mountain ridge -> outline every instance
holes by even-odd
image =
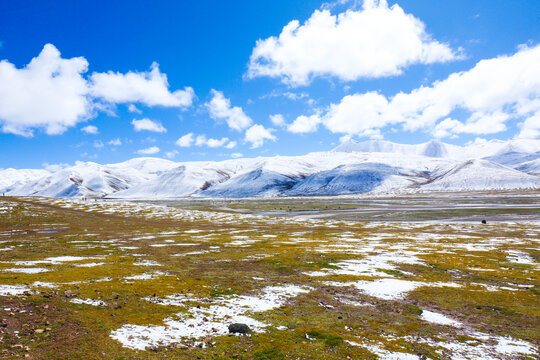
[[[232,159],[221,161],[176,162],[152,157],[134,158],[120,163],[103,165],[93,162],[78,162],[73,166],[52,173],[45,170],[15,169],[0,170],[0,192],[17,196],[80,197],[111,197],[125,199],[163,199],[193,197],[227,197],[231,198],[254,197],[334,195],[390,192],[507,190],[516,189],[540,189],[540,140],[521,140],[493,141],[461,146],[448,144],[435,140],[416,145],[400,144],[382,140],[372,140],[364,142],[349,140],[330,151],[309,153],[301,156],[282,156]]]

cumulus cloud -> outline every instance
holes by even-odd
[[[189,88],[170,92],[166,75],[159,71],[158,65],[154,63],[149,72],[107,73],[94,73],[87,79],[85,75],[89,65],[85,57],[63,58],[57,48],[51,44],[46,44],[38,56],[32,59],[29,64],[22,68],[17,68],[7,60],[0,61],[0,131],[25,136],[32,136],[35,129],[41,129],[49,135],[61,134],[78,123],[93,117],[99,112],[111,113],[111,109],[114,104],[139,102],[149,106],[166,106],[185,107],[191,105],[194,95],[193,89]],[[132,103],[128,110],[135,112],[139,111]]]
[[[153,132],[164,133],[167,131],[160,122],[151,120],[147,118],[144,118],[139,120],[133,119],[131,123],[134,127],[134,130],[138,132],[143,131],[149,131]]]
[[[92,125],[89,125],[82,128],[81,127],[81,131],[82,131],[88,134],[98,134],[99,132],[97,127]]]
[[[376,135],[375,131],[393,124],[401,124],[404,129],[410,131],[421,129],[429,131],[436,137],[444,137],[462,133],[475,134],[492,134],[506,130],[508,120],[522,120],[520,137],[538,137],[540,106],[540,46],[534,47],[522,47],[514,54],[479,61],[471,70],[451,74],[447,79],[433,83],[431,86],[417,88],[409,93],[399,93],[389,98],[376,92],[370,92],[345,96],[339,103],[330,105],[323,116],[314,115],[309,121],[304,118],[298,119],[289,127],[289,131],[299,130],[312,131],[317,123],[321,123],[332,132],[368,136]],[[466,114],[467,118],[463,122],[450,117],[455,110]]]
[[[107,142],[108,145],[115,146],[120,146],[122,145],[122,141],[118,138],[114,139],[113,139]]]
[[[100,148],[104,147],[104,145],[102,141],[98,140],[96,140],[95,142],[94,140],[93,146],[96,148]]]
[[[264,140],[276,141],[278,139],[270,132],[274,129],[267,129],[261,125],[257,124],[252,126],[246,131],[245,136],[245,141],[251,143],[251,147],[252,149],[260,147],[264,144]]]
[[[165,156],[170,159],[174,158],[179,152],[177,150],[173,150],[169,152],[167,152],[166,151]]]
[[[70,167],[70,165],[66,163],[50,164],[46,162],[42,164],[43,168],[48,171],[53,173],[69,167]]]
[[[273,125],[280,127],[286,126],[286,123],[284,118],[283,115],[279,114],[273,114],[275,115],[270,115],[269,117]]]
[[[30,63],[22,69],[18,69],[11,63],[6,60],[0,61],[0,124],[3,132],[27,136],[32,136],[34,128],[42,128],[48,134],[61,134],[68,128],[91,117],[92,104],[87,96],[87,83],[82,75],[87,71],[88,63],[82,56],[69,59],[62,59],[60,53],[52,44],[46,44],[38,56],[32,59]]]
[[[230,128],[236,130],[241,131],[249,127],[252,123],[252,119],[244,113],[241,107],[236,106],[232,107],[229,99],[224,96],[223,92],[211,89],[212,99],[205,104],[211,117],[216,120],[225,120]]]
[[[183,147],[191,147],[192,145],[199,146],[207,146],[213,148],[224,147],[230,149],[236,146],[236,141],[231,141],[226,137],[220,138],[222,139],[208,138],[204,134],[196,136],[192,133],[189,133],[179,138],[176,142],[176,145]]]
[[[198,135],[193,143],[197,146],[207,146],[211,148],[215,148],[224,146],[229,140],[226,136],[220,139],[215,139],[213,138],[207,139],[206,135]]]
[[[138,150],[137,153],[143,155],[150,155],[155,154],[160,152],[160,151],[159,147],[155,146],[154,146],[147,148]]]
[[[214,148],[224,146],[226,142],[227,143],[229,139],[225,137],[221,139],[215,139],[211,138],[206,141],[206,145],[209,147]]]
[[[231,156],[233,158],[239,158],[243,157],[243,154],[241,153],[232,153]]]
[[[192,88],[187,87],[183,90],[169,91],[169,86],[166,75],[160,72],[158,63],[153,62],[149,72],[129,72],[125,74],[110,71],[106,73],[93,73],[90,77],[90,92],[94,97],[103,99],[108,102],[115,103],[125,103],[138,102],[143,103],[149,106],[184,107],[191,105],[194,97],[194,92]]]
[[[334,16],[328,9],[316,10],[304,24],[300,25],[299,21],[293,20],[283,28],[280,35],[257,41],[249,62],[247,77],[252,78],[261,76],[278,77],[285,83],[294,86],[307,85],[313,77],[329,75],[347,81],[356,80],[360,78],[377,78],[401,74],[404,68],[413,64],[427,64],[451,61],[460,57],[459,53],[451,49],[448,45],[433,39],[426,31],[423,22],[412,15],[406,13],[397,4],[389,7],[386,0],[366,0],[362,9],[356,10],[352,9]]]
[[[319,125],[322,121],[318,114],[309,116],[302,115],[298,116],[292,123],[287,126],[287,131],[294,133],[308,133],[317,131]]]
[[[132,113],[134,113],[141,114],[142,112],[141,110],[137,108],[134,104],[129,104],[128,107],[128,111]]]
[[[180,146],[181,147],[189,147],[193,144],[194,140],[194,135],[193,133],[189,133],[181,137],[176,141],[176,145]]]

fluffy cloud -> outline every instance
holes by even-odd
[[[193,133],[189,133],[181,137],[176,141],[176,145],[180,146],[181,147],[189,147],[193,144],[194,140],[194,135]]]
[[[265,129],[263,125],[256,124],[251,127],[246,131],[245,136],[245,141],[251,143],[252,145],[251,147],[252,149],[260,147],[264,144],[264,140],[268,140],[275,141],[278,139],[271,133],[272,129]]]
[[[402,10],[397,4],[389,8],[386,0],[366,0],[361,11],[349,10],[338,15],[332,15],[329,10],[316,10],[302,26],[296,19],[283,28],[279,36],[257,41],[250,59],[247,75],[250,78],[261,76],[280,77],[284,83],[295,86],[308,84],[313,77],[329,75],[348,81],[364,78],[374,78],[391,76],[400,74],[405,67],[414,64],[428,64],[453,60],[460,56],[448,46],[433,39],[425,30],[425,25],[418,19]]]
[[[155,154],[160,152],[160,151],[159,147],[155,146],[147,148],[138,150],[137,153],[143,155],[150,155]]]
[[[540,111],[540,46],[530,47],[522,47],[513,55],[494,58],[480,61],[471,70],[452,74],[445,80],[436,82],[431,86],[418,88],[409,93],[399,93],[390,98],[375,92],[370,92],[345,96],[340,103],[331,105],[323,116],[313,115],[309,122],[304,118],[298,119],[289,127],[289,131],[301,129],[311,131],[318,121],[334,133],[355,134],[369,136],[377,130],[393,124],[401,124],[405,130],[412,131],[420,129],[430,131],[435,137],[444,137],[462,133],[477,134],[491,134],[503,131],[507,128],[506,123],[510,120],[525,119],[521,124],[521,137],[537,137],[540,126],[538,119]],[[450,117],[457,110],[469,115],[463,122]]]
[[[296,118],[295,121],[287,126],[287,131],[294,133],[308,133],[317,131],[319,125],[322,121],[319,115],[315,115],[309,116],[301,115]]]
[[[179,138],[176,142],[176,145],[183,147],[191,147],[192,145],[201,146],[207,146],[213,148],[223,147],[230,149],[235,147],[237,142],[231,141],[226,137],[220,138],[222,139],[207,138],[206,135],[200,135],[196,136],[192,133],[189,133]]]
[[[167,131],[163,126],[162,124],[156,121],[151,120],[147,118],[144,118],[139,120],[133,119],[131,123],[134,127],[134,130],[138,132],[141,131],[149,131],[161,133],[165,133]]]
[[[158,65],[154,63],[149,72],[120,74],[111,72],[105,73],[93,73],[88,81],[84,76],[88,68],[88,61],[83,57],[64,59],[54,45],[46,44],[40,54],[31,60],[29,64],[19,69],[6,60],[0,61],[0,131],[26,136],[32,136],[35,129],[43,129],[48,135],[61,134],[78,123],[93,117],[100,111],[109,112],[114,103],[138,102],[151,106],[157,105],[183,107],[191,105],[194,95],[192,88],[171,92],[165,75],[159,71]],[[137,108],[131,105],[128,110],[138,112]]]
[[[89,125],[82,128],[81,127],[81,131],[82,131],[88,134],[98,134],[99,132],[97,127],[92,125]]]
[[[142,112],[141,110],[137,108],[134,104],[129,104],[128,107],[128,111],[132,113],[134,113],[141,114]]]
[[[115,146],[120,146],[122,145],[122,141],[118,138],[114,139],[113,139],[107,142],[108,145]]]
[[[53,173],[69,167],[70,167],[70,165],[66,163],[50,164],[46,162],[42,164],[43,168],[48,171]]]
[[[167,152],[166,151],[165,156],[170,159],[174,158],[179,152],[177,150],[173,150],[169,152]]]
[[[125,74],[110,71],[106,73],[93,73],[90,77],[90,92],[94,97],[103,99],[108,102],[115,103],[123,103],[140,102],[149,106],[184,107],[191,105],[194,97],[194,92],[192,88],[187,87],[183,90],[169,91],[169,86],[166,75],[160,72],[158,63],[153,62],[150,72],[129,72]]]
[[[79,57],[68,59],[62,59],[58,50],[52,44],[46,44],[38,56],[32,59],[26,67],[18,69],[6,60],[0,61],[0,123],[3,132],[27,136],[32,136],[32,129],[41,128],[48,134],[60,134],[77,123],[91,117],[92,102],[87,98],[87,83],[82,75],[87,71],[88,63],[85,58]]]
[[[275,115],[270,115],[269,117],[273,125],[281,127],[286,126],[286,123],[284,118],[283,115],[279,114],[273,114]]]
[[[216,120],[225,120],[230,128],[236,130],[241,131],[249,127],[252,123],[252,119],[243,112],[242,108],[237,106],[231,107],[230,99],[224,97],[223,92],[211,89],[212,98],[209,102],[205,104],[211,117]]]

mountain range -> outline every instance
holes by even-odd
[[[379,140],[360,142],[348,140],[331,151],[311,153],[300,156],[280,156],[236,159],[221,161],[175,162],[157,158],[136,158],[120,163],[103,165],[92,162],[78,162],[73,166],[52,173],[45,170],[19,169],[0,169],[0,193],[16,196],[75,197],[100,197],[130,199],[166,199],[192,197],[215,198],[234,198],[255,197],[398,193],[433,191],[476,191],[530,189],[540,189],[540,140],[513,139],[505,141],[494,140],[463,146],[452,145],[433,140],[423,144],[411,145]]]

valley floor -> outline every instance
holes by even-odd
[[[539,271],[540,216],[538,193],[518,192],[514,193],[413,195],[394,198],[309,198],[223,201],[127,202],[40,198],[0,198],[0,358],[42,359],[410,359],[536,359],[539,355],[540,292]],[[229,324],[244,323],[252,330],[248,335],[228,335]]]

